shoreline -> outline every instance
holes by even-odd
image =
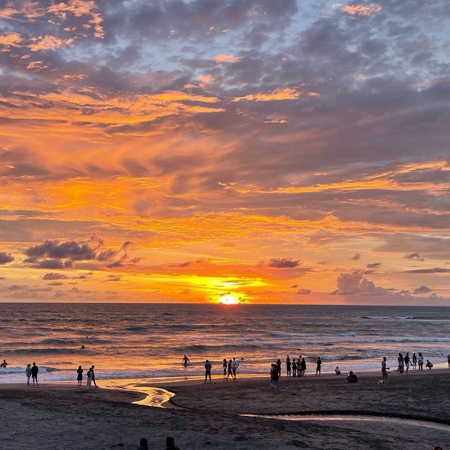
[[[119,447],[136,448],[141,437],[148,438],[155,448],[163,448],[165,436],[173,435],[180,450],[207,448],[225,450],[231,445],[242,450],[307,448],[312,449],[403,449],[405,445],[411,450],[430,449],[437,444],[450,449],[450,399],[448,393],[450,369],[434,369],[421,372],[417,371],[401,374],[391,372],[385,385],[378,385],[379,372],[358,373],[358,384],[347,383],[345,374],[338,376],[331,374],[316,377],[312,374],[303,378],[280,377],[280,395],[274,395],[270,390],[268,377],[238,376],[236,381],[224,381],[221,376],[215,376],[212,383],[204,383],[204,377],[185,380],[153,380],[135,379],[97,380],[100,387],[87,390],[85,385],[78,387],[75,382],[44,382],[36,387],[18,383],[0,384],[0,399],[4,420],[0,425],[0,434],[5,444],[13,442],[8,448],[22,448],[31,434],[35,440],[35,448],[60,449],[60,436],[64,436],[64,443],[76,449],[115,449]],[[338,417],[326,421],[314,420],[291,421],[260,416],[300,414],[336,414],[343,416],[350,414],[386,418],[371,425],[369,421]],[[176,396],[169,399],[169,408],[141,406],[148,393],[140,391],[146,388],[173,392]],[[443,424],[442,430],[389,419],[389,417]],[[250,414],[257,417],[242,416]]]

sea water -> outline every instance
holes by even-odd
[[[406,307],[285,305],[155,304],[0,304],[0,361],[7,360],[7,369],[0,368],[0,382],[24,382],[26,364],[34,362],[40,367],[39,377],[41,381],[75,380],[79,364],[85,369],[94,364],[97,379],[172,377],[203,375],[205,359],[213,363],[213,375],[221,373],[223,359],[236,358],[240,364],[238,374],[268,374],[271,363],[281,358],[284,373],[286,354],[291,360],[302,355],[307,361],[307,373],[314,373],[316,360],[319,355],[323,361],[322,372],[331,372],[337,365],[343,371],[379,370],[382,357],[387,356],[389,366],[396,368],[398,352],[411,354],[421,352],[438,367],[446,367],[447,356],[450,352],[450,307]],[[187,368],[181,364],[184,353],[191,360]]]

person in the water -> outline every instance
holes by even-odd
[[[190,362],[189,358],[185,355],[184,356],[182,360],[182,363],[186,368]]]

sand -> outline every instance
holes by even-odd
[[[218,377],[206,385],[199,379],[148,382],[144,384],[167,389],[177,394],[169,400],[172,408],[159,408],[131,404],[144,398],[144,394],[116,388],[130,383],[122,380],[102,381],[100,372],[97,380],[100,388],[88,390],[69,383],[41,384],[37,387],[16,384],[0,385],[0,405],[2,417],[0,424],[0,449],[21,449],[28,448],[49,450],[67,448],[78,450],[119,449],[137,449],[141,437],[147,438],[151,449],[165,449],[165,436],[172,435],[181,450],[210,449],[314,449],[432,449],[434,445],[441,445],[442,449],[450,448],[450,370],[434,370],[404,374],[392,373],[385,385],[376,384],[379,376],[374,374],[360,374],[358,384],[348,384],[344,376],[334,376],[295,378],[282,377],[279,382],[280,394],[272,394],[267,380],[259,377],[225,381]],[[328,413],[377,415],[424,421],[416,424],[389,419],[382,421],[288,421],[243,415],[284,414],[305,414]],[[117,389],[105,389],[108,384]]]

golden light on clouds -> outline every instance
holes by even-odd
[[[334,9],[338,8],[345,12],[351,16],[355,16],[366,17],[382,12],[382,7],[378,5],[374,4],[362,5],[363,4],[355,5],[347,5],[343,3],[337,3],[333,5]]]

